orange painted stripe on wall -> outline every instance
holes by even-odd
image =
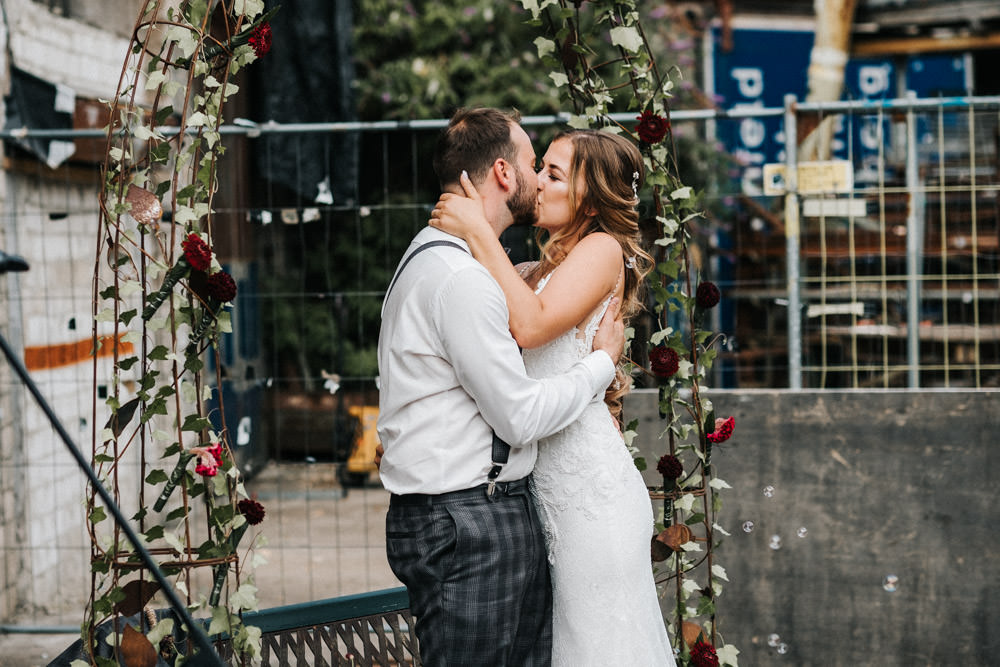
[[[29,370],[43,370],[72,365],[89,360],[93,357],[93,338],[89,338],[74,342],[42,346],[25,347],[24,361],[25,367]],[[115,348],[115,338],[111,336],[102,336],[98,338],[99,344],[96,356],[101,357],[113,356]],[[118,355],[127,355],[133,353],[134,347],[131,342],[125,342],[120,339],[126,334],[118,334]]]

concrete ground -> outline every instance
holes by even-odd
[[[365,487],[343,489],[336,479],[336,465],[323,463],[272,463],[246,483],[247,491],[265,506],[266,517],[259,527],[267,543],[256,551],[268,561],[254,570],[260,609],[400,586],[385,560],[384,517],[388,507],[388,496],[374,474]],[[41,667],[46,665],[79,637],[78,633],[0,633],[0,667]],[[82,611],[79,619],[70,619],[69,624],[80,624]],[[65,626],[61,619],[50,626]]]

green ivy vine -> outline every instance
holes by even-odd
[[[715,408],[702,389],[716,356],[721,335],[706,328],[708,311],[715,307],[721,297],[715,284],[698,280],[691,229],[703,216],[698,194],[682,182],[670,120],[670,105],[678,70],[662,71],[651,51],[634,0],[520,0],[542,33],[535,41],[539,57],[551,67],[549,76],[574,109],[568,124],[579,129],[593,127],[631,137],[642,153],[647,173],[643,202],[653,234],[652,251],[657,266],[647,279],[656,325],[648,340],[649,364],[635,364],[635,371],[656,379],[665,452],[656,464],[664,484],[650,490],[653,498],[662,499],[664,508],[651,545],[661,594],[674,596],[668,623],[679,665],[737,665],[738,648],[722,640],[715,607],[728,576],[715,554],[728,532],[716,521],[721,507],[720,492],[730,486],[717,475],[712,456],[713,446],[730,438],[735,420],[716,416]],[[612,117],[613,111],[634,111],[636,124],[628,127]],[[626,442],[631,446],[636,434],[637,420],[626,430]],[[644,470],[646,462],[637,456],[635,464]]]

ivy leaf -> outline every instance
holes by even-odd
[[[172,511],[165,517],[165,522],[170,522],[182,518],[186,515],[188,510],[183,506],[181,506],[176,508]]]
[[[105,426],[106,429],[110,429],[116,438],[120,436],[132,419],[140,403],[140,398],[133,398],[116,410],[111,416]]]
[[[717,647],[716,652],[717,657],[719,658],[720,664],[729,667],[738,667],[737,656],[740,652],[733,644],[727,644],[722,647]]]
[[[691,511],[695,498],[693,494],[683,494],[675,503],[675,508],[680,509],[686,511]]]
[[[154,417],[156,415],[168,415],[165,399],[161,398],[157,398],[150,402],[140,419],[140,424],[144,424]]]
[[[254,610],[257,606],[257,587],[247,583],[244,583],[233,593],[229,597],[229,604],[233,610]]]
[[[154,469],[149,472],[145,479],[146,483],[153,485],[161,483],[167,481],[168,477],[165,472],[161,469]]]
[[[670,196],[672,200],[683,200],[691,198],[693,189],[689,186],[685,186],[677,189],[671,192]]]
[[[612,28],[609,32],[611,40],[613,45],[621,47],[633,53],[637,53],[641,50],[643,43],[641,36],[638,30],[635,26],[620,26]]]
[[[213,608],[211,621],[207,632],[209,636],[217,635],[229,632],[234,624],[235,615],[231,615],[225,606],[218,606]],[[230,604],[232,607],[232,599],[230,598]]]
[[[183,556],[186,552],[186,547],[177,535],[172,533],[165,533],[163,536],[164,541],[180,555]]]
[[[199,432],[211,426],[211,422],[207,419],[196,414],[192,414],[187,416],[181,428],[182,431],[186,431]]]
[[[122,359],[119,359],[117,366],[120,370],[127,371],[131,369],[138,361],[138,357],[133,356]]]
[[[699,602],[697,609],[696,615],[700,616],[705,615],[709,616],[715,614],[715,605],[713,599],[706,597],[702,597]]]
[[[157,345],[147,355],[150,360],[165,360],[169,351],[165,345]]]
[[[537,49],[539,57],[543,58],[550,54],[554,54],[556,50],[556,45],[554,41],[543,37],[539,37],[534,40],[534,44]]]
[[[93,524],[99,523],[107,518],[104,508],[100,506],[95,506],[93,510],[90,513],[89,517],[89,521]]]

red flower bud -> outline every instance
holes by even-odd
[[[667,454],[660,458],[656,468],[659,473],[664,477],[668,479],[674,480],[681,476],[684,472],[683,465],[675,455]]]
[[[254,28],[248,42],[258,58],[262,57],[268,53],[271,48],[272,40],[272,30],[269,23],[263,23]]]
[[[640,122],[636,129],[636,131],[641,141],[650,144],[660,143],[663,139],[670,128],[670,124],[662,117],[647,109],[637,118]]]
[[[706,281],[699,284],[696,291],[696,302],[697,306],[705,310],[710,309],[718,304],[721,296],[718,288],[714,283]]]
[[[717,418],[715,424],[715,429],[712,433],[708,433],[706,437],[710,441],[714,443],[720,443],[729,439],[733,433],[735,422],[735,418],[731,416],[727,418]]]
[[[224,271],[220,271],[208,276],[206,288],[210,297],[222,303],[230,302],[236,297],[237,291],[237,286],[231,275]]]
[[[719,660],[714,646],[704,641],[698,641],[690,649],[691,663],[694,667],[719,667]]]
[[[679,356],[675,349],[667,347],[655,347],[650,350],[649,355],[652,370],[654,374],[661,378],[668,378],[672,376],[677,372],[679,365]]]
[[[181,244],[185,259],[190,266],[195,270],[204,271],[208,269],[211,263],[212,252],[210,248],[201,238],[198,234],[191,233]]]
[[[265,516],[265,509],[261,503],[251,499],[243,499],[238,502],[237,507],[239,511],[245,518],[250,525],[256,525],[262,522]]]

